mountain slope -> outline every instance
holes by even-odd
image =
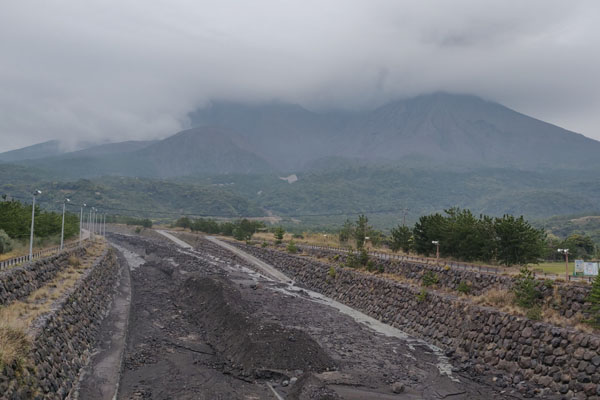
[[[35,159],[59,155],[65,153],[65,150],[61,147],[61,143],[57,140],[51,140],[45,142],[6,152],[0,153],[0,161],[5,162],[13,162],[31,159]]]
[[[210,127],[202,127],[186,130],[178,133],[132,154],[134,158],[152,172],[152,176],[165,177],[183,176],[197,173],[204,174],[227,173],[250,173],[267,172],[272,169],[267,162],[252,152],[242,149],[236,145],[230,135],[222,129]]]
[[[486,101],[475,96],[443,93],[436,93],[390,103],[371,111],[348,113],[331,112],[315,113],[298,106],[275,103],[249,105],[233,103],[214,103],[209,107],[189,114],[193,125],[209,124],[226,127],[237,132],[238,145],[255,153],[281,169],[299,169],[325,157],[359,158],[364,160],[382,162],[398,161],[406,158],[435,160],[435,162],[458,162],[463,164],[530,169],[559,168],[588,168],[600,166],[600,142],[516,112],[497,103]]]

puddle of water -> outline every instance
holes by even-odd
[[[130,267],[130,270],[133,271],[145,263],[145,260],[141,256],[136,253],[131,251],[128,249],[113,243],[110,244],[121,252],[124,256]]]

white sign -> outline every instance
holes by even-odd
[[[590,275],[597,276],[598,274],[598,263],[592,262],[585,262],[584,265],[584,275]]]
[[[578,274],[583,274],[584,272],[584,261],[582,260],[575,260],[575,273]]]

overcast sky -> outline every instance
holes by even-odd
[[[439,90],[475,94],[600,140],[600,1],[500,0],[407,1],[395,0],[202,1],[196,0],[61,0],[0,0],[0,152],[55,138],[66,140],[118,140],[168,137],[186,125],[186,113],[214,98],[255,101],[275,99],[299,103],[312,110],[327,108],[371,108],[388,100]]]

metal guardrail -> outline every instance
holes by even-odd
[[[434,258],[420,257],[404,255],[383,253],[371,251],[367,253],[372,256],[387,260],[407,261],[411,261],[422,264],[436,266],[447,266],[451,268],[474,272],[498,275],[504,274],[505,270],[497,267],[444,260],[442,259],[438,260]],[[355,250],[328,246],[318,246],[314,245],[296,244],[301,248],[309,248],[319,250],[327,250],[339,253],[351,253],[356,254]],[[566,275],[542,273],[534,271],[534,277],[541,279],[560,280],[564,279]],[[591,283],[596,278],[589,276],[575,276],[569,275],[567,280],[571,281]]]
[[[18,265],[29,261],[29,255],[25,255],[5,260],[0,262],[0,271],[4,270],[10,267]],[[51,255],[60,253],[61,251],[60,246],[57,246],[49,248],[43,249],[33,253],[33,260],[35,260],[46,257]],[[63,251],[69,250],[75,248],[79,246],[79,241],[74,241],[76,242],[66,243],[63,247]],[[82,243],[89,239],[85,238]]]

